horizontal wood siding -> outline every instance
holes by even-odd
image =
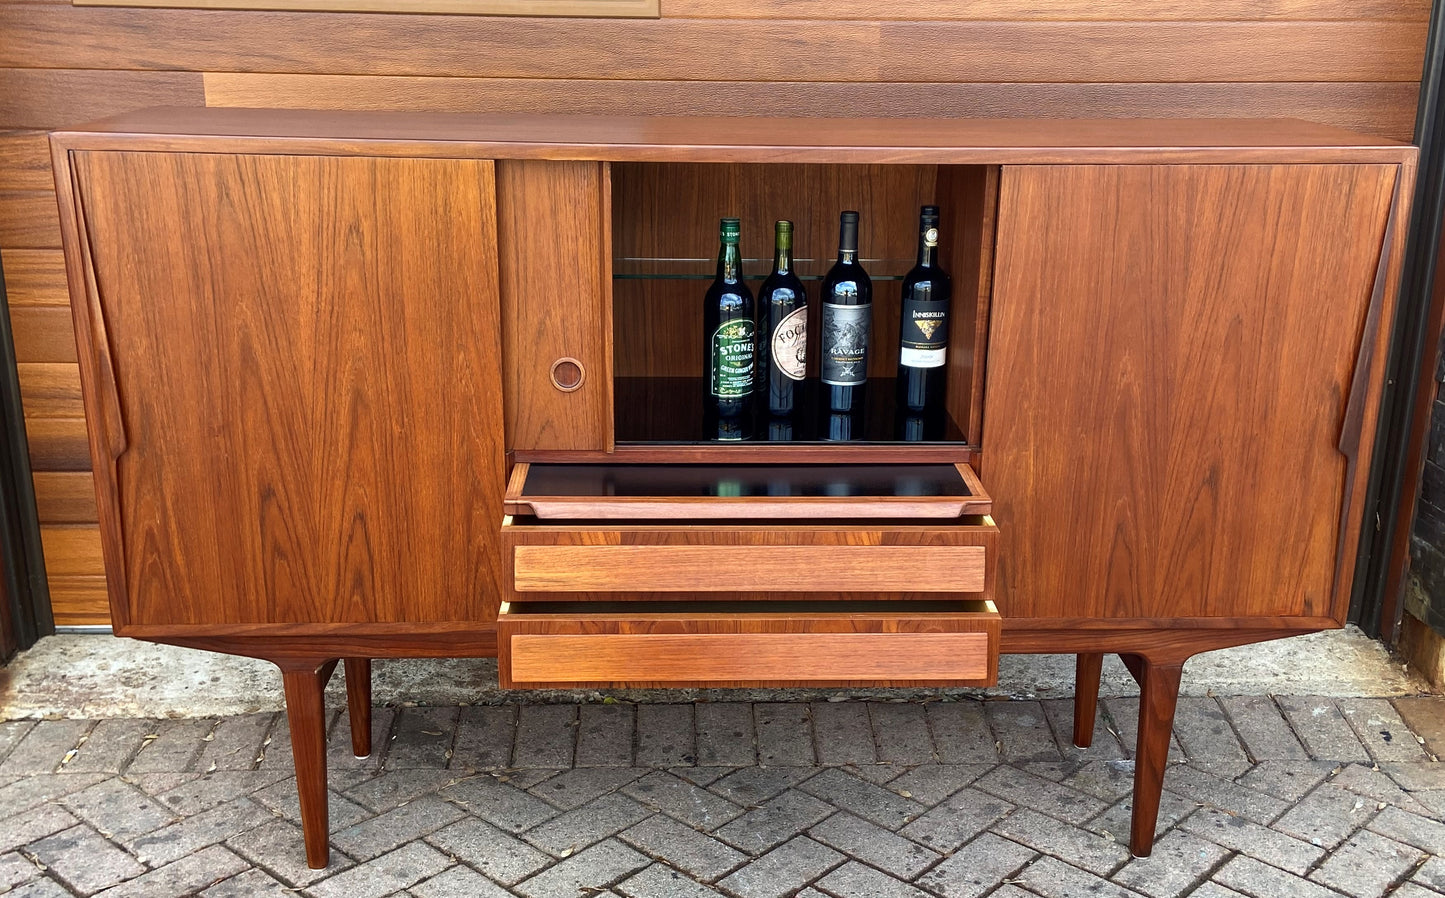
[[[73,343],[45,131],[152,105],[609,113],[916,116],[1298,117],[1403,140],[1411,136],[1429,12],[1428,0],[974,0],[929,4],[872,0],[841,6],[829,0],[663,0],[658,20],[614,20],[74,7],[66,0],[0,0],[0,247],[15,336],[53,605],[62,625],[108,620]]]

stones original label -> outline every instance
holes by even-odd
[[[771,336],[770,347],[771,358],[774,365],[781,373],[792,380],[801,381],[805,378],[806,369],[807,319],[807,307],[803,306],[787,314],[774,328]]]
[[[948,328],[948,303],[938,301],[923,301],[906,296],[903,301],[900,355],[900,363],[905,366],[917,368],[935,368],[945,366]]]
[[[710,375],[710,387],[712,395],[721,398],[740,398],[751,394],[754,384],[755,348],[755,330],[753,321],[744,319],[724,323],[714,332],[711,342]]]
[[[871,304],[843,305],[824,303],[822,307],[822,338],[821,379],[824,384],[847,386],[859,385],[866,381],[868,344],[871,309]]]

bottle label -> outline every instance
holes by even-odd
[[[802,306],[789,313],[776,325],[771,336],[771,356],[774,366],[785,376],[796,381],[802,381],[806,375],[807,313],[807,306]]]
[[[714,333],[711,342],[711,394],[720,398],[738,398],[748,396],[754,389],[755,326],[751,320],[741,319],[722,324]]]
[[[937,368],[945,365],[948,330],[948,306],[946,302],[917,300],[911,297],[904,297],[902,306],[900,365],[917,368]]]
[[[846,386],[862,385],[866,380],[871,304],[843,305],[824,303],[822,307],[822,337],[821,379],[824,384]]]

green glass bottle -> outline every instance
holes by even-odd
[[[752,430],[752,406],[756,372],[755,310],[753,296],[743,281],[739,246],[740,220],[735,218],[723,218],[720,223],[720,246],[715,278],[705,294],[703,330],[704,342],[705,428],[709,437],[716,439],[748,439]]]

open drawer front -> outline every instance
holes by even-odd
[[[941,519],[992,513],[991,502],[972,469],[966,464],[903,464],[881,465],[833,464],[591,464],[520,463],[514,466],[505,499],[506,513],[551,521],[582,520]]]
[[[990,685],[996,681],[1000,621],[992,601],[956,600],[918,601],[695,602],[515,602],[504,604],[499,619],[499,672],[503,688],[569,688],[923,685]]]

